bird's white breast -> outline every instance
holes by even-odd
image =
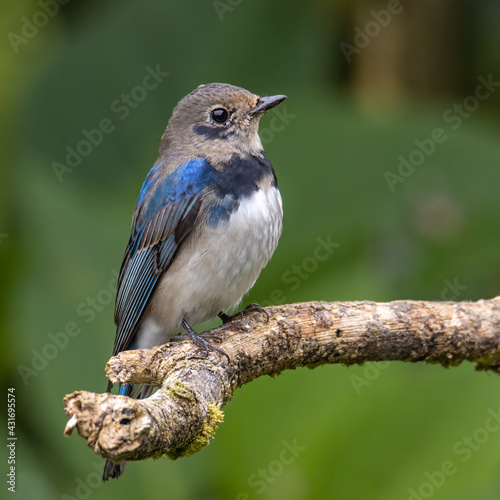
[[[253,285],[275,250],[282,231],[282,203],[280,194],[277,188],[271,187],[265,190],[259,189],[251,196],[241,200],[237,209],[233,212],[228,220],[220,223],[215,227],[206,226],[193,238],[187,239],[170,267],[164,275],[152,298],[144,319],[139,336],[139,347],[161,344],[182,330],[180,325],[183,318],[190,324],[196,324],[216,316],[220,312],[229,310],[238,304],[243,296]]]

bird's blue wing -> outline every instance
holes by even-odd
[[[115,321],[117,329],[113,354],[128,349],[137,331],[141,318],[153,291],[161,276],[168,268],[179,246],[192,229],[198,215],[202,201],[203,189],[213,169],[207,161],[197,159],[183,164],[167,177],[161,179],[160,172],[162,164],[156,165],[148,175],[141,190],[132,223],[131,236],[126,250],[119,277],[115,311]]]

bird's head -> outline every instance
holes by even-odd
[[[200,151],[209,156],[222,159],[234,154],[256,154],[262,152],[262,144],[258,135],[258,129],[259,121],[265,112],[277,105],[285,99],[285,95],[263,96],[258,96],[242,88],[223,83],[212,83],[201,85],[181,100],[174,109],[173,113],[162,140],[162,149],[168,149],[171,154],[182,154],[187,148],[199,155]]]

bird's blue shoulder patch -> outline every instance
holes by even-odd
[[[164,164],[164,162],[157,161],[152,168],[148,174],[142,186],[137,203],[137,205],[141,204],[149,191],[152,185],[158,180],[159,176],[159,171]]]
[[[138,198],[137,205],[138,207],[146,202],[148,206],[147,212],[156,212],[164,206],[170,203],[177,203],[181,200],[202,190],[215,171],[207,160],[201,158],[197,158],[182,164],[166,177],[161,180],[161,168],[164,164],[163,162],[156,164],[149,173],[144,182]]]
[[[143,184],[137,203],[138,216],[136,222],[135,233],[139,233],[149,221],[153,219],[159,211],[169,205],[176,205],[203,192],[208,190],[212,193],[214,202],[209,210],[207,222],[213,227],[228,221],[232,213],[238,209],[241,200],[254,194],[259,188],[259,184],[264,177],[271,176],[275,185],[275,174],[267,157],[263,152],[259,155],[235,156],[228,162],[215,168],[205,158],[196,158],[180,165],[170,174],[162,178],[161,169],[164,163],[160,162],[154,165]]]
[[[166,180],[166,189],[170,188],[170,196],[173,201],[177,201],[177,197],[183,197],[197,193],[208,186],[216,172],[207,160],[201,158],[197,158],[179,166]]]
[[[132,231],[132,237],[137,243],[146,226],[163,210],[170,206],[176,211],[187,209],[211,182],[216,172],[207,160],[199,157],[178,166],[174,171],[167,175],[162,172],[163,163],[155,164],[145,180],[138,198],[134,218],[134,225]]]

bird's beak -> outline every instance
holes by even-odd
[[[276,106],[288,97],[284,95],[275,95],[273,96],[266,96],[260,97],[256,107],[249,113],[252,115],[264,113]]]

